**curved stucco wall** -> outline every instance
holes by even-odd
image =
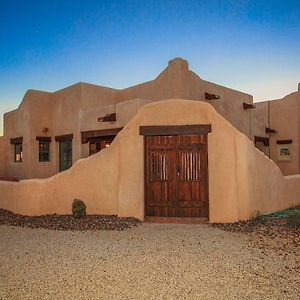
[[[17,213],[33,215],[57,213],[62,214],[67,214],[71,212],[71,204],[74,198],[79,198],[86,202],[88,213],[107,214],[117,214],[121,216],[133,216],[140,219],[144,219],[144,158],[143,137],[139,135],[139,126],[154,125],[212,124],[212,131],[208,136],[209,192],[209,214],[210,222],[230,222],[249,218],[258,212],[265,213],[300,204],[300,175],[284,177],[278,167],[262,153],[254,147],[250,140],[236,129],[215,111],[211,105],[203,102],[180,100],[166,100],[145,105],[139,112],[124,128],[118,135],[110,147],[88,158],[77,161],[71,169],[47,179],[29,180],[24,180],[18,183],[0,182],[0,207]]]

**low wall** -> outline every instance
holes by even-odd
[[[291,207],[295,206],[300,204],[300,175],[283,176],[281,171],[277,165],[260,151],[251,144],[245,136],[239,134],[236,140],[237,166],[237,182],[239,206],[239,220],[248,219],[258,214],[265,214]]]
[[[0,182],[0,207],[19,213],[29,215],[52,214],[71,214],[71,205],[74,198],[82,199],[87,205],[87,212],[91,214],[117,214],[121,216],[133,216],[142,220],[144,216],[144,156],[143,137],[139,135],[139,126],[160,125],[212,124],[212,131],[208,136],[209,196],[209,216],[210,222],[232,222],[252,217],[256,213],[267,213],[300,204],[300,175],[284,177],[278,167],[262,153],[256,149],[250,140],[231,125],[213,109],[211,105],[203,102],[180,100],[167,100],[147,105],[140,109],[139,113],[130,121],[118,135],[110,147],[88,158],[77,161],[72,168],[47,179],[29,180],[24,180],[18,183]]]
[[[99,155],[95,155],[88,158],[77,161],[71,169],[46,179],[35,179],[23,180],[18,183],[4,182],[0,182],[0,207],[10,210],[17,213],[28,215],[38,215],[58,213],[59,214],[70,214],[72,202],[76,198],[83,199],[87,205],[87,213],[117,214],[117,192],[116,185],[118,178],[117,168],[118,162],[118,151],[116,143],[109,151],[105,150]]]

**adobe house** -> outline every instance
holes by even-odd
[[[0,176],[6,178],[29,179],[18,182],[0,181],[0,207],[24,214],[34,215],[53,213],[69,213],[73,198],[80,198],[87,203],[88,213],[117,214],[121,216],[134,216],[142,220],[146,217],[179,217],[208,218],[210,222],[231,222],[249,218],[258,212],[265,213],[300,204],[299,146],[300,124],[300,89],[282,99],[253,104],[253,96],[205,81],[189,70],[187,61],[175,58],[155,80],[122,90],[118,90],[82,83],[51,93],[29,90],[18,109],[4,115],[4,136],[0,138]]]

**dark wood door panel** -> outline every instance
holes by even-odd
[[[148,200],[148,205],[152,206],[173,207],[174,205],[170,194],[169,193],[170,188],[169,187],[167,183],[162,184],[158,182],[152,182],[150,191],[149,192],[148,196],[149,202]]]
[[[151,216],[158,217],[156,216],[163,217],[177,217],[174,206],[173,208],[169,208],[158,206],[148,206],[146,209],[146,216]]]
[[[185,217],[190,218],[188,217],[203,218],[207,218],[208,216],[206,212],[203,208],[199,207],[185,207],[183,208],[179,208],[177,212],[177,217]]]
[[[150,137],[151,136],[145,138],[146,154],[146,198],[146,212],[148,216],[175,216],[176,181],[175,177],[176,175],[176,167],[173,163],[176,158],[176,137],[172,136],[160,136]]]
[[[147,145],[149,148],[154,147],[158,148],[169,147],[171,148],[176,146],[176,136],[148,136],[146,137],[145,137],[147,144]]]
[[[177,143],[178,145],[182,145],[185,147],[191,146],[195,144],[207,144],[207,135],[180,135],[182,136],[178,136]]]

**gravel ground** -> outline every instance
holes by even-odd
[[[207,225],[147,224],[143,224],[137,227],[122,231],[56,231],[44,229],[34,229],[0,225],[0,299],[153,299],[299,299],[300,282],[298,254],[293,252],[283,256],[274,251],[267,254],[260,249],[249,245],[249,235],[224,231]]]

